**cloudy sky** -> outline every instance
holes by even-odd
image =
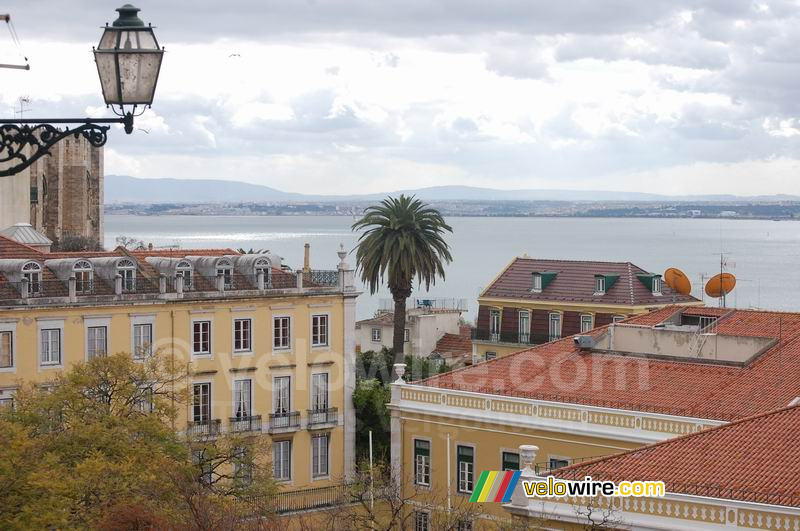
[[[134,136],[114,131],[106,147],[106,172],[144,177],[235,179],[304,193],[353,193],[456,184],[502,188],[598,189],[674,193],[800,194],[800,0],[299,0],[141,1],[137,3],[167,49],[153,109],[138,120]],[[29,72],[0,69],[0,109],[9,116],[22,95],[32,99],[27,116],[101,116],[105,111],[91,51],[101,35],[100,25],[116,17],[108,1],[6,0],[0,10],[10,12],[32,68]],[[0,63],[20,58],[5,28],[0,25]]]

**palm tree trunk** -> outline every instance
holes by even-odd
[[[405,357],[404,349],[405,337],[406,313],[406,301],[408,296],[404,293],[393,294],[394,304],[394,326],[393,341],[394,363],[404,363]]]

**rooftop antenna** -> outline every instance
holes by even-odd
[[[31,99],[27,96],[23,96],[18,99],[19,106],[19,110],[15,109],[14,113],[19,115],[20,119],[22,119],[25,111],[31,110],[30,107]],[[26,108],[25,106],[29,106]]]
[[[0,21],[6,22],[13,42],[18,51],[25,61],[25,65],[11,64],[4,64],[0,63],[0,68],[13,69],[30,70],[30,66],[28,62],[28,58],[22,52],[22,47],[15,29],[13,23],[12,23],[10,14],[0,14]]]

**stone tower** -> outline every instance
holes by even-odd
[[[80,134],[77,138],[69,136],[52,147],[49,155],[38,159],[30,168],[30,223],[39,231],[55,242],[68,235],[88,237],[103,244],[103,148],[92,147]]]

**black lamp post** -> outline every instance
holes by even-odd
[[[94,54],[105,102],[119,118],[104,119],[34,119],[0,120],[0,176],[14,175],[28,167],[36,160],[49,153],[51,147],[65,137],[82,135],[92,146],[101,147],[106,143],[109,124],[122,123],[127,134],[133,133],[134,117],[140,115],[152,104],[164,51],[158,44],[152,26],[146,25],[138,16],[139,9],[129,4],[115,10],[120,13],[118,19],[105,28]],[[62,131],[53,124],[62,124],[66,126]]]

